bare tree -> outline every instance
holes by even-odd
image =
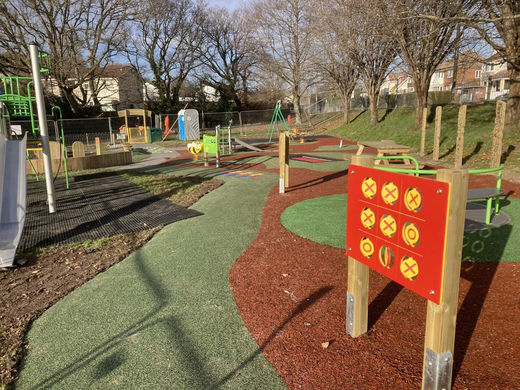
[[[152,0],[136,4],[135,19],[129,23],[130,34],[125,49],[128,60],[144,78],[149,75],[157,91],[158,96],[156,109],[161,112],[168,112],[179,103],[179,91],[189,74],[200,64],[197,54],[197,49],[202,41],[202,30],[198,27],[206,22],[206,5],[203,1],[187,0]]]
[[[336,85],[342,98],[344,105],[343,123],[347,125],[350,121],[350,113],[351,97],[354,90],[359,79],[359,70],[353,60],[352,51],[352,40],[350,39],[349,22],[342,18],[339,14],[344,6],[340,2],[336,1],[326,3],[317,0],[313,24],[317,32],[317,41],[319,48],[315,61],[317,65]]]
[[[253,0],[251,4],[251,22],[257,26],[256,33],[263,52],[259,59],[264,69],[282,79],[291,89],[291,95],[295,113],[295,120],[297,124],[301,123],[300,100],[302,96],[309,87],[318,81],[317,72],[313,64],[312,55],[315,33],[311,28],[310,17],[313,2],[309,0]]]
[[[346,59],[356,66],[369,98],[371,115],[371,125],[375,126],[378,122],[378,113],[377,104],[381,86],[389,71],[390,66],[394,61],[397,54],[396,43],[392,35],[387,32],[392,30],[391,20],[387,19],[383,11],[384,0],[333,0],[333,11],[339,20],[334,28],[339,35]]]
[[[454,1],[422,0],[395,0],[387,5],[387,18],[395,20],[395,26],[392,30],[399,45],[402,58],[413,81],[418,99],[418,105],[415,123],[415,127],[419,128],[423,120],[423,109],[427,107],[429,86],[433,75],[437,68],[454,50],[462,35],[464,30],[454,18],[465,13],[469,4],[466,0]],[[436,20],[422,17],[421,15],[434,15]]]
[[[482,0],[474,7],[475,13],[468,15],[471,17],[463,20],[476,29],[484,40],[503,58],[507,65],[510,83],[506,114],[506,124],[518,124],[520,121],[520,2],[517,0]]]
[[[258,49],[250,32],[249,26],[243,21],[243,9],[238,9],[232,15],[224,8],[213,8],[209,13],[208,21],[203,27],[205,43],[200,47],[200,57],[204,65],[200,77],[201,81],[215,89],[220,95],[221,110],[229,110],[233,103],[239,111],[248,107],[248,88],[249,79],[256,63],[255,54]]]
[[[88,104],[87,89],[90,89],[90,95],[96,102],[98,90],[93,80],[100,67],[105,67],[117,53],[116,47],[121,46],[123,23],[131,17],[131,1],[120,0],[5,0],[0,7],[0,26],[6,33],[6,39],[0,40],[0,51],[8,60],[2,64],[2,68],[17,73],[29,73],[28,46],[33,41],[39,42],[40,48],[49,53],[52,78],[59,88],[61,97],[68,102],[73,112],[78,112]],[[74,90],[79,89],[79,93]]]

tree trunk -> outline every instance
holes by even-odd
[[[369,102],[371,114],[371,126],[376,126],[378,123],[378,106],[377,108],[378,98],[379,94],[377,93],[371,92],[373,93],[369,93]]]
[[[301,121],[300,102],[300,97],[298,94],[294,94],[293,96],[293,100],[295,116],[295,124],[297,124],[297,125],[302,123]]]
[[[348,97],[344,98],[344,109],[343,120],[343,124],[349,124],[350,120],[350,111],[351,99],[349,95]]]
[[[509,91],[509,95],[507,103],[506,117],[505,122],[506,125],[515,125],[519,126],[520,120],[520,71],[516,70],[510,65],[508,65],[509,69],[510,86]]]
[[[422,125],[423,119],[423,109],[428,106],[427,105],[427,98],[428,92],[427,88],[426,91],[418,89],[417,91],[418,105],[417,104],[416,118],[414,126],[415,129],[420,129]]]

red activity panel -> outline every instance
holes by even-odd
[[[349,174],[347,216],[347,234],[346,251],[347,255],[438,305],[441,301],[442,279],[444,265],[447,221],[450,185],[443,182],[353,165],[351,165]]]

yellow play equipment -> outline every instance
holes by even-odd
[[[125,124],[120,127],[120,134],[126,134],[127,142],[131,144],[142,143],[149,143],[153,142],[150,135],[150,131],[152,122],[152,112],[144,109],[126,109],[118,111],[118,117],[125,117]],[[135,118],[135,124],[133,127],[129,126],[128,119],[130,117]]]

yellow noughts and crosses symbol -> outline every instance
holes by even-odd
[[[376,218],[374,212],[369,208],[364,208],[361,214],[361,221],[364,227],[370,229],[374,226]]]
[[[394,255],[392,250],[388,247],[384,245],[380,248],[379,254],[379,258],[380,262],[385,268],[390,269],[393,267],[394,263]]]
[[[362,191],[365,197],[371,199],[376,195],[377,189],[377,185],[373,178],[369,177],[365,178],[362,184]]]
[[[383,234],[388,237],[393,237],[395,234],[397,230],[397,224],[395,220],[391,215],[386,214],[381,218],[380,223],[380,228]]]
[[[406,207],[411,211],[417,211],[421,208],[422,204],[422,196],[420,191],[416,188],[411,187],[406,191],[405,200]]]
[[[394,183],[390,182],[387,182],[383,187],[381,192],[384,202],[390,205],[392,205],[396,203],[398,199],[399,195],[399,192],[397,187]]]
[[[372,257],[372,256],[374,252],[374,245],[370,239],[366,237],[365,237],[361,240],[360,245],[360,249],[363,256],[368,258]]]
[[[420,238],[419,228],[413,223],[409,222],[407,222],[403,227],[402,233],[404,241],[409,245],[415,247],[418,245]]]
[[[400,270],[403,276],[407,279],[412,281],[416,279],[419,273],[419,268],[417,262],[411,257],[406,256],[401,260],[400,269]]]

